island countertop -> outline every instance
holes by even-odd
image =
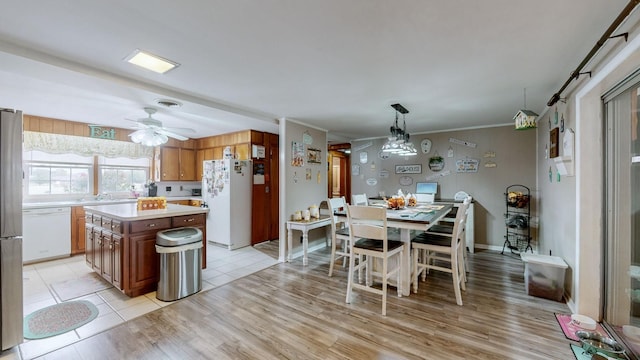
[[[85,210],[95,213],[108,216],[123,221],[132,221],[153,219],[186,215],[190,215],[208,213],[209,209],[191,206],[174,204],[167,204],[167,209],[149,210],[137,210],[137,203],[123,203],[121,204],[111,204],[92,206],[84,206]]]

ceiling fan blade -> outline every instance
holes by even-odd
[[[189,138],[172,132],[167,130],[164,128],[157,128],[159,129],[155,129],[155,132],[166,135],[166,136],[174,138],[181,141],[188,140]]]
[[[163,127],[163,129],[174,132],[174,131],[183,132],[196,133],[196,131],[195,130],[191,128],[173,127]]]

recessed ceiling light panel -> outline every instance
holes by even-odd
[[[158,73],[163,74],[170,70],[171,70],[181,65],[176,62],[167,59],[138,49],[137,49],[123,60],[130,63]]]

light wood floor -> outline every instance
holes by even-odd
[[[328,277],[328,251],[317,251],[310,254],[308,267],[303,267],[300,258],[291,263],[279,264],[214,289],[197,294],[47,355],[45,359],[573,359],[569,341],[565,338],[554,316],[554,312],[569,313],[568,307],[563,303],[527,296],[524,289],[523,264],[516,256],[484,251],[470,255],[470,273],[466,291],[463,295],[464,306],[456,306],[449,274],[432,274],[419,288],[419,293],[397,299],[394,288],[389,298],[386,318],[380,315],[380,296],[355,292],[352,304],[345,304],[346,272],[340,265],[332,278]],[[273,253],[277,252],[277,241],[262,248]]]

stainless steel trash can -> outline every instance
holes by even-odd
[[[157,232],[156,240],[156,250],[160,255],[160,275],[156,294],[156,298],[162,301],[174,301],[196,293],[200,291],[202,287],[202,230],[192,227],[183,227],[181,228],[171,229]]]

